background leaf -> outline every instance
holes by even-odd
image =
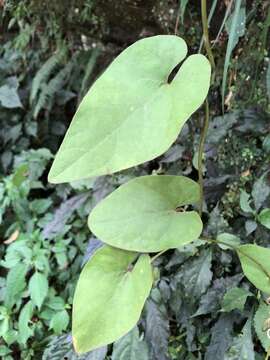
[[[128,333],[115,343],[113,347],[112,360],[148,360],[149,358],[147,345],[144,340],[140,339],[139,335],[139,331],[136,325],[135,328]]]
[[[244,22],[245,18],[245,9],[241,8],[242,0],[236,0],[235,3],[234,11],[232,15],[232,17],[229,28],[229,37],[226,52],[223,72],[222,87],[222,103],[223,111],[224,113],[225,94],[227,78],[228,69],[230,64],[231,55],[234,48],[238,41],[239,37],[242,33],[243,31],[243,27],[242,23]]]
[[[252,323],[251,318],[249,318],[244,326],[242,330],[242,333],[236,338],[235,338],[231,347],[224,357],[224,360],[255,360],[254,345],[253,346],[252,335],[251,327]]]
[[[34,304],[39,308],[41,307],[44,300],[47,295],[48,291],[48,282],[47,278],[43,273],[35,272],[30,279],[29,284],[29,290],[31,298]]]
[[[240,309],[238,310],[243,311],[246,300],[248,296],[252,296],[252,293],[243,288],[233,288],[228,290],[225,295],[222,302],[222,311],[229,312],[235,309]]]
[[[151,298],[147,301],[146,310],[146,339],[150,347],[150,359],[155,360],[165,360],[169,359],[168,354],[169,323],[167,312],[159,292],[157,289],[154,289]]]
[[[268,351],[270,347],[270,340],[268,336],[267,335],[267,331],[269,327],[267,324],[269,323],[266,321],[270,319],[270,306],[262,302],[259,306],[258,310],[257,310],[254,318],[254,322],[256,333],[261,343],[265,350],[266,351]]]
[[[21,343],[25,345],[28,339],[28,338],[32,336],[34,332],[32,328],[28,325],[32,317],[33,313],[33,305],[31,301],[28,301],[24,306],[20,314],[18,324],[19,336],[19,340]]]
[[[267,228],[270,229],[270,210],[268,207],[267,209],[263,209],[258,216],[258,218],[259,222]]]
[[[238,256],[239,256],[243,271],[246,277],[260,290],[270,294],[270,264],[269,260],[270,256],[270,249],[255,245],[252,244],[248,245],[243,245],[238,248]]]

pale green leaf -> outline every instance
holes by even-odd
[[[45,275],[41,273],[37,272],[32,275],[32,276],[29,282],[29,288],[30,296],[34,304],[39,308],[40,308],[48,292],[48,281]]]
[[[254,322],[256,333],[261,343],[265,350],[266,351],[268,351],[270,347],[270,339],[267,334],[267,330],[269,330],[270,328],[270,306],[264,303],[261,303],[256,313],[254,318]]]
[[[245,9],[241,8],[242,0],[236,0],[235,3],[235,7],[230,21],[230,25],[228,30],[229,32],[229,37],[226,52],[224,64],[222,84],[221,92],[222,94],[222,106],[224,111],[225,98],[225,94],[227,78],[228,68],[229,70],[231,56],[234,48],[238,41],[240,35],[241,37],[242,35],[242,27],[241,23],[245,20]]]
[[[0,107],[2,106],[5,108],[13,109],[14,108],[22,108],[22,104],[21,102],[16,88],[8,86],[9,85],[4,85],[0,87]]]
[[[250,196],[246,191],[242,190],[241,189],[240,198],[240,206],[243,211],[247,213],[254,213],[254,210],[251,208],[250,203]]]
[[[69,316],[66,310],[65,309],[60,311],[59,311],[52,316],[50,323],[50,328],[52,328],[56,334],[59,334],[65,330],[66,330],[67,327],[69,322]]]
[[[18,297],[25,288],[26,284],[25,280],[25,276],[27,272],[28,267],[25,263],[20,263],[10,269],[7,276],[6,288],[5,299],[5,305],[9,308],[13,308],[11,307],[15,304]]]
[[[210,65],[205,56],[197,54],[189,56],[177,73],[172,82],[168,84],[168,78],[173,69],[186,57],[187,49],[185,41],[177,36],[169,35],[160,35],[140,40],[121,53],[95,83],[83,99],[75,115],[50,171],[49,176],[49,181],[55,183],[68,182],[84,178],[108,174],[137,165],[146,161],[153,159],[166,151],[176,139],[184,124],[191,115],[203,102],[208,92],[210,80]]]
[[[228,233],[222,233],[217,236],[217,240],[220,241],[225,242],[223,243],[218,243],[219,247],[223,249],[224,250],[230,249],[233,247],[240,245],[240,238],[232,234]],[[229,245],[226,245],[227,244]]]
[[[260,290],[269,294],[270,294],[270,249],[255,245],[251,244],[246,244],[248,245],[243,245],[238,247],[238,255],[240,259],[243,271],[245,275],[249,280],[252,283]]]
[[[270,208],[265,208],[267,209],[263,209],[258,216],[258,218],[259,222],[267,228],[270,229]]]
[[[133,251],[146,252],[157,252],[165,249],[176,248],[197,239],[202,231],[202,223],[198,214],[194,211],[185,211],[178,208],[199,201],[199,185],[195,182],[185,177],[165,175],[157,176],[153,176],[144,176],[133,179],[120,187],[97,205],[89,216],[89,225],[92,232],[99,238],[107,244],[120,248]]]
[[[229,312],[235,309],[240,309],[238,310],[243,311],[246,300],[248,296],[252,296],[252,293],[251,293],[247,290],[243,288],[236,288],[236,287],[228,290],[225,295],[222,302],[222,308],[221,310],[225,312]]]
[[[115,343],[113,349],[112,360],[149,360],[148,349],[146,342],[141,339],[140,340],[138,327],[137,326],[123,337]]]
[[[33,314],[33,305],[31,301],[28,301],[24,306],[21,311],[19,317],[18,325],[19,335],[19,341],[23,344],[25,345],[29,337],[31,337],[34,333],[32,328],[30,326],[29,328],[29,323]]]
[[[113,248],[109,246],[105,246],[95,252],[93,256],[83,269],[79,279],[75,293],[73,307],[73,317],[72,330],[73,340],[75,348],[78,353],[83,353],[105,345],[114,342],[127,333],[134,327],[139,319],[144,303],[151,289],[153,280],[151,264],[149,256],[145,254],[140,256],[136,262],[138,254],[136,253]]]

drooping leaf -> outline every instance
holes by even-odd
[[[222,306],[222,311],[229,312],[235,309],[240,309],[238,310],[243,311],[246,300],[248,296],[252,296],[252,293],[251,293],[247,290],[243,288],[239,288],[235,287],[236,288],[229,289],[227,293],[225,295],[223,299]]]
[[[112,360],[149,360],[148,350],[146,342],[139,337],[139,331],[136,325],[136,327],[123,337],[114,344],[112,356]]]
[[[233,37],[232,45],[232,49],[234,49],[238,42],[240,37],[244,36],[245,32],[246,20],[246,10],[244,6],[241,6],[239,11],[238,18],[236,23],[236,27],[233,33],[232,25],[233,19],[235,14],[234,13],[230,16],[225,24],[227,33]]]
[[[245,324],[242,330],[241,334],[234,338],[233,343],[231,347],[225,355],[224,360],[255,360],[254,345],[253,346],[251,327],[252,322],[250,317]]]
[[[156,252],[164,249],[175,248],[188,243],[196,239],[200,235],[202,228],[202,223],[198,214],[193,211],[182,211],[178,208],[195,202],[199,201],[199,185],[186,177],[163,175],[161,176],[144,176],[133,179],[120,187],[97,205],[89,216],[89,226],[91,230],[96,236],[109,245],[128,250],[143,252]]]
[[[238,254],[242,267],[244,273],[248,280],[252,283],[260,290],[269,294],[270,294],[270,249],[255,245],[251,244],[246,244],[248,245],[243,245],[238,247]]]
[[[162,300],[160,292],[156,289],[153,289],[151,298],[148,301],[146,307],[146,339],[149,345],[150,349],[150,355],[149,359],[154,360],[168,360],[168,350],[169,328],[169,321],[167,311]]]
[[[187,53],[186,43],[180,37],[169,35],[161,35],[143,39],[130,46],[117,57],[87,93],[80,105],[57,155],[49,174],[49,181],[55,183],[67,182],[84,178],[108,174],[131,167],[152,159],[164,153],[175,140],[182,127],[189,117],[203,102],[208,92],[210,79],[210,65],[207,59],[201,55],[191,55],[183,64],[170,84],[168,78],[171,72],[185,57]]]
[[[149,256],[145,254],[140,256],[137,261],[138,254],[117,249],[108,246],[104,246],[97,251],[83,269],[79,279],[75,293],[73,307],[73,320],[72,327],[73,341],[75,348],[78,353],[83,353],[113,342],[117,340],[124,335],[134,327],[139,319],[144,303],[150,291],[153,282],[151,265]]]
[[[269,330],[270,328],[269,323],[270,325],[270,306],[262,302],[259,306],[254,318],[254,324],[256,332],[257,335],[261,343],[265,350],[266,351],[268,351],[270,347],[270,339],[267,334],[267,330]]]
[[[48,282],[47,278],[43,273],[35,272],[30,279],[29,284],[29,288],[30,296],[34,304],[39,308],[40,308],[48,292]]]
[[[270,208],[265,208],[267,209],[263,209],[258,216],[258,218],[259,222],[267,228],[270,229]]]
[[[241,23],[245,21],[245,9],[241,8],[242,0],[236,0],[235,3],[234,11],[231,18],[230,23],[229,30],[228,28],[229,33],[229,37],[226,52],[223,72],[222,87],[221,91],[222,93],[222,105],[224,111],[225,95],[226,85],[228,69],[229,69],[231,56],[234,48],[237,43],[240,36],[242,36],[242,27]]]

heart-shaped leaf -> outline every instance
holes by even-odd
[[[68,182],[84,178],[108,174],[131,167],[152,159],[164,153],[176,139],[185,122],[190,116],[203,102],[208,92],[210,80],[210,65],[205,56],[197,54],[189,56],[177,73],[172,82],[168,83],[168,78],[173,69],[184,59],[187,53],[187,47],[185,41],[177,36],[169,35],[160,35],[139,40],[120,54],[100,77],[85,96],[76,113],[49,173],[49,181],[55,183]]]
[[[252,283],[260,290],[270,295],[270,249],[255,245],[251,244],[246,244],[248,245],[243,245],[238,247],[238,256],[239,256],[243,271],[245,275],[249,280]]]
[[[96,252],[83,269],[79,279],[75,293],[73,307],[73,317],[72,330],[73,340],[75,348],[78,353],[83,353],[108,344],[113,342],[129,332],[136,324],[139,319],[145,301],[150,292],[153,280],[152,269],[149,256],[144,254],[138,257],[137,253],[116,249],[109,246],[104,246]]]
[[[144,176],[136,178],[121,186],[97,205],[89,216],[89,226],[92,232],[106,243],[115,247],[128,250],[142,252],[155,252],[171,248],[175,248],[188,243],[198,238],[202,230],[202,223],[198,214],[194,211],[185,211],[182,207],[199,201],[199,185],[195,182],[185,177],[179,176],[161,175],[163,176]]]

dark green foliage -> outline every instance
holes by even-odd
[[[167,2],[151,1],[124,2],[66,1],[28,1],[6,1],[3,8],[0,0],[1,25],[0,70],[0,239],[0,357],[6,360],[21,359],[86,360],[125,360],[138,350],[142,359],[209,360],[263,359],[269,344],[264,326],[269,317],[269,306],[264,303],[268,294],[260,294],[244,277],[238,259],[230,250],[199,240],[187,246],[168,252],[154,262],[162,270],[155,274],[155,286],[137,328],[114,345],[79,357],[74,352],[69,338],[71,310],[74,288],[83,263],[101,244],[92,238],[84,219],[96,203],[117,187],[136,176],[156,173],[161,174],[188,175],[197,181],[196,164],[196,151],[199,140],[199,125],[203,116],[203,110],[193,117],[172,148],[161,157],[137,168],[107,177],[55,187],[47,183],[48,168],[78,104],[92,83],[120,51],[138,38],[159,33],[174,33],[176,17],[180,15],[179,32],[186,40],[193,52],[197,52],[201,37],[200,10],[196,1]],[[270,234],[266,215],[270,207],[269,146],[269,6],[265,1],[247,2],[245,35],[240,28],[238,41],[230,55],[224,100],[225,114],[221,111],[221,86],[228,35],[231,31],[233,8],[227,12],[229,21],[225,25],[213,48],[216,60],[216,79],[210,97],[211,118],[205,149],[205,193],[206,201],[204,210],[205,236],[214,238],[224,233],[238,235],[242,244],[253,243],[269,248]],[[218,2],[209,27],[211,40],[216,38],[226,12],[224,2]],[[245,299],[239,303],[237,299],[224,311],[226,296],[233,294],[236,287],[241,289]],[[32,280],[35,273],[41,274],[44,281],[36,282]]]

